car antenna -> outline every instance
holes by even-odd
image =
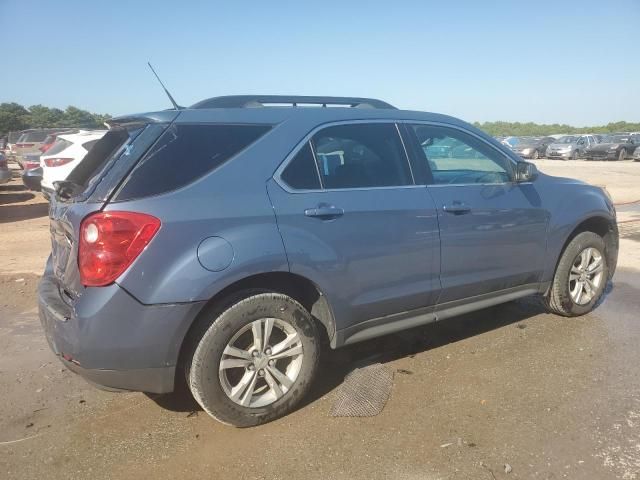
[[[161,85],[169,99],[173,105],[176,110],[181,110],[182,108],[177,103],[174,99],[161,80],[154,69],[150,62],[147,62],[149,67]]]

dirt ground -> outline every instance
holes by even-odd
[[[618,205],[622,240],[618,270],[604,302],[590,315],[570,320],[547,314],[532,300],[519,301],[327,353],[315,389],[301,408],[283,419],[252,429],[236,429],[219,424],[202,412],[188,397],[173,395],[116,394],[99,391],[62,367],[48,348],[37,319],[35,291],[49,248],[47,206],[40,195],[23,190],[17,179],[0,190],[0,479],[54,478],[77,479],[163,478],[250,479],[526,479],[640,479],[640,321],[640,162],[537,161],[540,170],[553,175],[575,177],[606,187]],[[392,394],[382,414],[368,418],[333,418],[329,414],[337,387],[353,367],[381,361],[395,372]]]

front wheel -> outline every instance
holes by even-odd
[[[609,272],[605,252],[605,244],[603,238],[592,232],[584,232],[577,235],[568,245],[559,260],[551,286],[546,298],[547,307],[553,312],[563,316],[576,316],[583,315],[591,311],[603,295],[608,278]]]
[[[618,155],[618,161],[622,161],[625,160],[626,155],[626,151],[623,147],[623,149],[621,149]]]
[[[535,160],[539,159],[539,154],[538,150],[534,150],[534,151],[532,155],[532,159]]]
[[[197,344],[190,363],[188,374],[189,387],[195,399],[209,415],[221,422],[239,427],[249,427],[273,420],[291,412],[309,390],[319,362],[319,335],[316,323],[300,304],[288,296],[276,293],[257,293],[246,297],[234,304],[216,318],[208,319],[209,325]]]
[[[574,160],[578,160],[579,158],[579,154],[578,150],[574,150],[571,156],[571,159]]]

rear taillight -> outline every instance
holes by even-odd
[[[32,169],[37,168],[41,165],[40,164],[39,162],[27,161],[23,161],[22,166],[22,167],[24,170],[28,170]]]
[[[64,165],[69,163],[73,161],[73,158],[47,158],[43,160],[45,161],[44,162],[47,167],[56,167]]]
[[[83,220],[80,229],[80,237],[78,258],[79,268],[82,283],[86,286],[103,286],[113,283],[130,265],[151,241],[161,226],[160,220],[150,215],[134,212],[115,211],[111,212],[99,212],[90,215]]]

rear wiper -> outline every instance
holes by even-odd
[[[54,190],[55,188],[56,197],[60,199],[67,200],[75,195],[81,191],[82,186],[78,184],[68,180],[62,180],[53,182]]]

